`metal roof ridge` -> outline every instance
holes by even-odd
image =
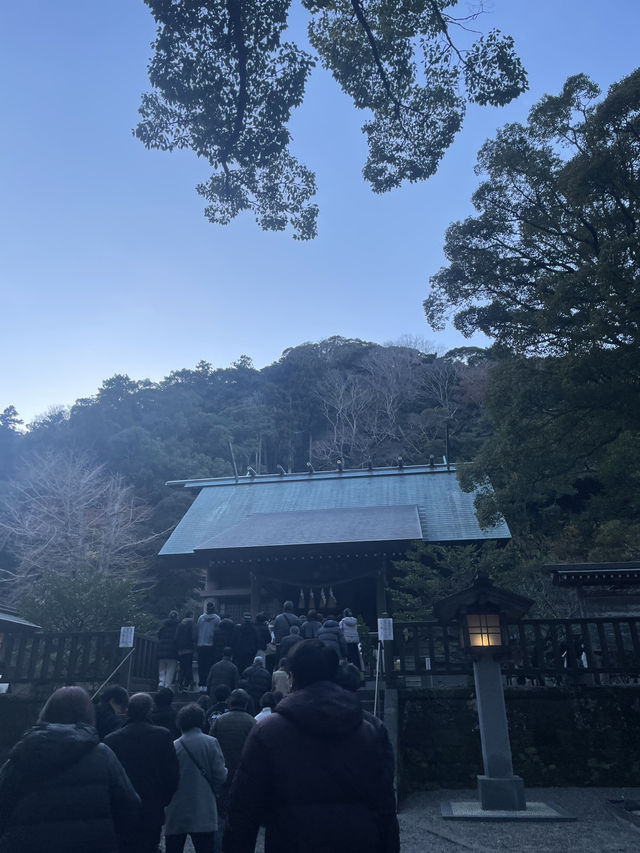
[[[456,468],[454,463],[442,463],[433,465],[414,465],[394,466],[366,469],[347,469],[317,470],[313,472],[295,472],[284,474],[271,473],[267,474],[256,474],[252,476],[232,476],[213,478],[202,478],[166,481],[165,486],[172,487],[199,488],[209,486],[220,486],[253,485],[260,483],[287,482],[340,479],[359,479],[369,477],[394,476],[408,476],[425,473],[431,474],[455,472]]]

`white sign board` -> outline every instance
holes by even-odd
[[[378,618],[378,637],[379,641],[384,642],[388,640],[393,641],[393,622],[392,618]]]
[[[431,670],[431,658],[427,656],[426,658],[425,656],[425,669],[427,670]]]
[[[120,630],[120,635],[119,648],[132,648],[134,644],[134,636],[135,626],[123,626]]]

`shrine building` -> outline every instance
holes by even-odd
[[[323,471],[303,473],[257,474],[250,469],[248,476],[171,481],[166,485],[198,491],[197,496],[161,550],[159,556],[201,567],[206,576],[203,600],[213,600],[220,614],[239,620],[243,611],[273,615],[281,610],[282,601],[290,599],[299,613],[313,607],[325,614],[350,607],[370,624],[389,607],[386,597],[386,584],[394,560],[400,560],[414,541],[463,544],[511,537],[505,521],[491,528],[480,528],[474,508],[474,495],[461,490],[453,464],[419,466]]]

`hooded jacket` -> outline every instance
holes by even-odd
[[[331,682],[320,681],[283,698],[274,711],[253,729],[246,742],[232,788],[228,824],[223,843],[224,853],[253,853],[259,824],[266,825],[265,853],[323,853],[333,849],[387,853],[399,852],[399,839],[393,783],[393,765],[375,728],[363,718],[358,697]],[[293,772],[303,759],[309,770],[301,785],[299,773]]]
[[[138,817],[140,801],[123,768],[111,750],[100,742],[95,728],[84,724],[64,724],[42,723],[30,729],[12,749],[0,772],[0,853],[88,853],[116,853],[118,846],[116,834],[125,834],[135,826]]]
[[[339,626],[343,633],[346,644],[354,644],[359,643],[358,624],[357,618],[352,616],[346,616],[340,621]]]
[[[197,621],[196,631],[197,633],[196,644],[198,647],[209,646],[213,647],[214,641],[214,635],[217,627],[220,623],[220,618],[217,613],[207,612],[200,615]]]
[[[333,619],[326,619],[318,633],[317,639],[321,640],[324,644],[335,650],[341,660],[346,657],[346,645],[342,631],[338,623]]]
[[[242,672],[242,678],[246,683],[246,690],[258,705],[263,694],[271,689],[271,675],[261,663],[254,663]]]

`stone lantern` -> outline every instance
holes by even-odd
[[[523,779],[513,774],[512,761],[500,662],[508,651],[507,622],[520,620],[534,603],[528,598],[495,587],[487,576],[477,576],[471,587],[441,600],[434,605],[434,614],[444,625],[456,619],[460,628],[462,645],[473,661],[475,686],[483,756],[484,774],[477,777],[480,803],[483,810],[496,811],[521,811],[526,809]]]

